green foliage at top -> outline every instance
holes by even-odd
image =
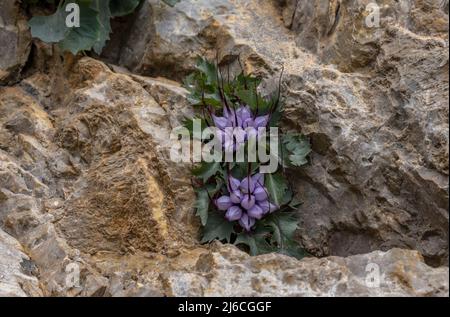
[[[185,78],[184,83],[185,88],[190,92],[188,99],[193,106],[204,107],[210,106],[216,109],[222,109],[223,105],[244,104],[249,105],[252,111],[258,115],[267,114],[268,112],[277,110],[276,104],[277,100],[273,98],[263,98],[257,89],[261,81],[260,79],[249,75],[240,74],[234,78],[229,78],[229,76],[219,72],[216,66],[204,59],[199,57],[196,66],[197,71],[191,74]]]
[[[32,36],[38,38],[47,43],[57,43],[63,51],[67,51],[76,54],[81,51],[88,51],[92,49],[98,54],[100,54],[107,41],[111,32],[111,27],[110,22],[111,18],[127,15],[133,12],[139,4],[141,0],[40,0],[26,0],[25,3],[29,5],[39,5],[52,4],[57,5],[56,10],[53,14],[46,16],[36,16],[30,19],[29,24]],[[67,4],[74,3],[78,5],[80,10],[80,27],[68,27],[66,24],[66,19],[71,12],[66,10]],[[180,0],[161,0],[172,6],[176,4]]]

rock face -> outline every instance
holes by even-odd
[[[317,0],[311,1],[183,1],[173,8],[155,1],[146,1],[136,16],[136,24],[117,61],[135,72],[170,76],[176,78],[192,69],[195,55],[200,53],[215,59],[216,51],[223,66],[231,63],[231,69],[237,71],[236,60],[240,53],[245,70],[265,77],[267,92],[279,74],[280,66],[284,65],[283,87],[286,106],[285,127],[301,131],[311,137],[314,150],[310,166],[301,171],[293,171],[292,179],[304,204],[299,211],[302,222],[300,240],[310,252],[318,256],[335,255],[343,256],[396,247],[417,249],[424,255],[427,262],[436,266],[448,263],[448,1],[383,1],[375,8],[370,0],[340,1]]]
[[[432,268],[448,264],[448,1],[379,1],[380,26],[368,27],[367,20],[374,11],[365,0],[324,1],[262,0],[183,0],[173,8],[155,0],[147,0],[133,16],[119,21],[118,26],[129,25],[130,32],[115,32],[103,58],[122,67],[85,57],[63,66],[47,46],[37,45],[25,78],[15,85],[11,85],[29,55],[25,44],[6,54],[11,43],[22,43],[27,34],[22,32],[18,10],[10,1],[0,3],[0,42],[7,38],[3,33],[16,37],[0,47],[0,70],[10,85],[0,87],[0,294],[19,296],[59,295],[65,296],[448,296],[448,267]],[[300,200],[298,240],[312,255],[325,258],[296,259],[273,254],[251,257],[232,246],[198,244],[199,224],[193,213],[194,194],[190,180],[190,164],[173,163],[169,158],[171,129],[192,113],[179,80],[193,69],[196,55],[217,58],[221,65],[235,74],[241,68],[263,77],[263,92],[271,92],[283,66],[284,130],[300,131],[310,136],[314,150],[308,166],[288,173]],[[369,279],[380,271],[379,284]],[[6,21],[2,12],[10,12]]]
[[[0,229],[0,297],[14,297],[37,296],[42,296],[42,292],[39,286],[39,280],[32,274],[36,273],[36,267],[26,254],[25,255],[20,244],[12,237]]]
[[[138,251],[165,253],[177,249],[179,244],[192,245],[197,241],[198,224],[192,212],[194,194],[190,183],[188,166],[173,163],[169,158],[171,127],[180,125],[179,120],[190,114],[184,97],[186,93],[177,83],[147,78],[135,77],[114,73],[103,63],[87,58],[78,62],[71,71],[62,104],[53,105],[40,87],[50,81],[49,76],[38,73],[23,81],[20,86],[0,88],[1,139],[0,158],[0,223],[5,230],[17,238],[42,270],[40,275],[42,283],[46,284],[46,294],[61,294],[83,295],[87,288],[91,294],[104,294],[103,278],[87,262],[89,255],[104,252],[128,254]],[[66,268],[73,263],[80,266],[83,287],[69,291],[65,285]]]
[[[322,11],[325,1],[300,1],[291,26],[298,35],[297,41],[318,54],[322,61],[336,64],[340,71],[327,67],[308,66],[301,74],[289,74],[286,78],[286,120],[293,127],[301,127],[312,139],[315,151],[311,166],[305,170],[304,178],[296,181],[305,202],[302,212],[304,232],[315,233],[303,236],[303,241],[322,254],[346,255],[360,253],[376,249],[386,250],[393,247],[418,249],[432,265],[448,264],[448,13],[434,1],[403,1],[396,4],[385,2],[380,4],[380,28],[367,28],[363,10],[370,1],[331,1],[328,10]],[[339,21],[313,36],[312,30],[318,29],[333,11]],[[332,7],[331,3],[337,3],[338,9]]]
[[[168,286],[171,295],[180,296],[276,296],[347,296],[448,296],[448,268],[430,269],[417,252],[394,249],[386,253],[378,251],[369,254],[353,256],[347,258],[331,257],[322,259],[312,258],[300,261],[281,255],[274,254],[252,257],[230,246],[220,246],[214,252],[201,254],[195,265],[189,272],[169,272],[165,274],[163,280]],[[375,271],[376,277],[372,280]]]
[[[26,20],[21,14],[19,10],[19,2],[15,0],[5,0],[0,3],[0,84],[6,82],[15,80],[19,72],[26,62],[31,48],[31,39]]]

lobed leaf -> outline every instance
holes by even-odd
[[[309,139],[303,135],[298,133],[287,133],[282,136],[282,152],[285,166],[294,166],[299,167],[304,165],[308,163],[307,157],[311,152],[311,147]]]
[[[264,227],[259,227],[253,232],[243,232],[237,235],[236,239],[234,243],[236,245],[247,245],[250,251],[250,255],[254,256],[269,253],[274,251],[274,248],[269,243],[267,239],[270,233]]]
[[[194,204],[194,208],[196,209],[196,215],[199,216],[202,224],[204,227],[207,223],[208,219],[208,212],[209,208],[210,200],[207,189],[202,189],[197,192],[197,195],[196,200]]]
[[[47,16],[36,16],[30,19],[28,23],[31,29],[32,37],[38,38],[43,41],[49,43],[57,43],[65,38],[70,29],[66,27],[65,21],[68,13],[64,9],[61,5],[54,14]]]
[[[202,162],[198,167],[194,168],[192,172],[195,176],[200,178],[205,182],[206,182],[217,173],[222,170],[221,163],[219,162],[213,162],[209,163],[205,162]]]
[[[68,51],[75,55],[80,51],[86,50],[90,50],[94,46],[96,42],[100,40],[101,34],[101,26],[99,17],[97,11],[91,8],[89,2],[79,2],[80,12],[80,27],[69,28],[69,31],[66,35],[64,39],[59,42],[60,48],[64,51]]]
[[[229,221],[224,218],[223,214],[217,211],[211,211],[208,216],[208,220],[206,224],[203,229],[201,243],[211,242],[216,239],[222,241],[231,242],[231,238],[234,231],[233,226],[234,228],[234,223]]]
[[[279,172],[272,174],[265,174],[265,185],[269,194],[271,202],[280,207],[288,202],[286,196],[287,191],[288,193],[288,184],[281,173]]]

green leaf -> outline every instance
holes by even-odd
[[[59,44],[59,45],[63,51],[69,51],[74,55],[83,50],[90,50],[94,45],[101,37],[100,33],[101,27],[100,21],[98,16],[98,12],[91,8],[89,2],[79,2],[80,10],[80,27],[75,28],[70,28],[69,32],[63,40]]]
[[[202,132],[207,126],[206,121],[204,118],[195,117],[191,119],[186,118],[183,123],[183,126],[189,130],[191,136],[194,136],[194,132],[193,134],[194,128],[194,120],[200,120],[200,127]]]
[[[133,12],[141,0],[67,0],[61,1],[56,12],[50,16],[40,17],[42,16],[34,17],[28,22],[31,28],[32,35],[48,43],[58,43],[62,50],[76,54],[81,51],[94,49],[97,54],[100,54],[108,39],[111,31],[111,27],[110,22],[111,16],[121,16]],[[74,2],[80,7],[80,27],[74,27],[70,28],[66,26],[66,18],[69,13],[65,11],[66,4]]]
[[[204,226],[207,224],[208,218],[208,212],[209,208],[210,200],[207,189],[202,189],[197,192],[196,203],[195,201],[194,207],[196,210],[196,215],[200,217],[202,225]]]
[[[276,252],[295,257],[300,259],[306,256],[306,252],[301,247],[294,239],[295,232],[298,228],[298,221],[297,217],[295,213],[289,212],[275,212],[270,215],[263,220],[261,225],[270,228],[272,233],[271,243],[275,248]]]
[[[286,193],[288,190],[288,185],[286,181],[281,173],[278,172],[273,174],[265,174],[265,185],[269,194],[271,202],[280,207],[288,202],[286,198]]]
[[[192,173],[203,180],[203,182],[206,182],[214,175],[221,170],[221,163],[219,162],[211,162],[213,163],[202,162],[199,166],[193,169]]]
[[[258,110],[258,114],[266,113],[269,109],[269,103],[268,103],[257,93],[256,89],[251,89],[249,90],[239,90],[236,92],[236,96],[251,108],[251,109],[254,113],[257,109]]]
[[[238,234],[234,244],[237,245],[243,244],[248,246],[250,251],[250,255],[254,256],[268,253],[273,252],[273,248],[267,240],[269,236],[270,232],[266,228],[258,226],[256,230],[252,232],[243,232]]]
[[[197,61],[197,63],[196,68],[206,76],[206,84],[209,85],[216,86],[217,84],[217,78],[218,74],[217,67],[213,64],[207,61],[206,59],[199,57]]]
[[[127,15],[133,12],[139,4],[140,0],[110,0],[110,4],[109,6],[112,17],[115,17]]]
[[[279,124],[283,114],[283,106],[282,108],[281,103],[278,99],[278,94],[274,93],[272,96],[269,103],[269,109],[273,107],[271,118],[269,125],[271,127],[278,127]]]
[[[246,162],[232,162],[231,165],[231,175],[236,178],[238,179],[242,179],[248,175],[248,163]],[[255,162],[253,163],[252,164],[250,174],[254,174],[259,168],[260,164]],[[244,150],[247,151],[247,150],[248,149]]]
[[[216,108],[221,108],[222,106],[222,102],[220,97],[218,93],[217,92],[215,93],[210,93],[204,94],[204,96],[203,101],[208,105],[210,105]]]
[[[292,199],[291,200],[289,204],[289,208],[294,209],[294,210],[298,208],[299,206],[303,204],[303,202],[298,200],[299,199],[294,198]]]
[[[70,29],[66,27],[65,20],[68,13],[65,10],[63,6],[59,6],[57,10],[54,14],[47,16],[36,16],[31,19],[28,23],[31,29],[32,37],[38,38],[43,41],[49,43],[56,43],[64,39],[70,30]]]
[[[303,135],[298,133],[287,133],[282,136],[282,152],[284,160],[284,165],[290,165],[299,167],[308,163],[307,157],[311,152],[311,147],[309,139]],[[286,162],[286,158],[289,160]]]
[[[286,241],[283,248],[279,248],[274,251],[276,252],[290,256],[299,259],[299,260],[305,257],[309,256],[308,252],[297,243],[298,242],[292,241]]]
[[[91,8],[98,12],[99,21],[100,23],[100,27],[98,37],[93,47],[94,51],[98,54],[101,54],[102,50],[106,43],[106,41],[110,39],[109,35],[112,31],[110,23],[111,16],[110,7],[110,0],[92,0]]]
[[[163,2],[164,2],[170,6],[172,7],[176,5],[176,4],[180,2],[180,0],[163,0]]]
[[[211,242],[216,239],[222,241],[231,242],[231,237],[234,232],[234,222],[230,222],[224,218],[223,214],[217,211],[213,211],[209,213],[207,222],[203,229],[201,243]]]

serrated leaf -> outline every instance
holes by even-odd
[[[271,174],[265,174],[265,185],[270,197],[270,201],[279,207],[287,203],[286,198],[286,193],[288,190],[288,185],[286,181],[282,175],[279,172]]]
[[[206,182],[214,175],[221,170],[221,163],[219,162],[213,162],[209,163],[205,162],[201,162],[199,166],[193,169],[192,173],[203,180],[203,182]]]
[[[139,4],[140,0],[110,0],[110,10],[111,14],[113,17],[117,17],[127,15],[133,12]],[[104,0],[100,0],[98,1],[102,1]]]
[[[224,218],[223,214],[217,211],[213,211],[209,213],[207,222],[203,229],[203,232],[201,242],[202,243],[210,242],[216,239],[221,241],[225,240],[227,242],[231,242],[231,237],[234,232],[234,223],[229,221]]]
[[[275,212],[263,220],[262,225],[271,228],[272,235],[271,240],[272,244],[275,248],[276,252],[295,257],[299,259],[306,256],[306,252],[301,247],[294,239],[295,232],[298,228],[298,220],[295,214],[291,212]]]
[[[31,29],[32,37],[38,38],[43,41],[49,43],[56,43],[64,39],[70,30],[66,25],[65,20],[68,14],[65,10],[63,6],[59,6],[54,14],[47,16],[36,16],[30,19],[28,23]]]
[[[101,24],[98,16],[98,12],[91,8],[89,3],[81,2],[77,4],[79,4],[80,10],[80,27],[70,28],[66,36],[63,40],[59,42],[59,45],[63,51],[69,51],[74,55],[83,50],[90,50],[99,39],[100,37]]]
[[[296,216],[292,213],[286,212],[276,212],[271,214],[271,215],[264,219],[264,225],[271,227],[273,230],[273,234],[272,238],[277,244],[282,246],[285,241],[292,240],[296,231],[298,227],[298,220]]]
[[[246,162],[232,162],[230,166],[232,176],[238,179],[242,179],[248,175],[248,163]],[[260,166],[260,163],[255,162],[253,163],[252,164],[250,174],[252,174],[256,173]],[[244,150],[247,151],[247,149]]]
[[[170,6],[172,7],[174,6],[182,0],[163,0],[163,2],[164,2]]]
[[[240,100],[250,107],[253,112],[259,111],[258,112],[259,115],[267,113],[269,109],[269,103],[262,98],[257,92],[256,90],[238,90],[236,93]]]
[[[301,205],[304,203],[300,201],[295,198],[294,198],[290,201],[289,206],[292,209],[296,209]]]
[[[213,64],[207,61],[206,59],[202,58],[198,58],[196,68],[205,75],[206,79],[206,85],[210,85],[215,86],[217,85],[217,78],[218,74],[217,67]]]
[[[308,163],[307,157],[311,152],[311,146],[308,138],[301,134],[297,133],[287,133],[282,136],[282,151],[284,158],[288,157],[288,162],[283,162],[288,166],[290,165],[299,167]]]
[[[98,54],[101,54],[102,50],[106,43],[106,41],[110,39],[109,35],[112,31],[110,23],[111,14],[110,9],[110,0],[92,0],[91,8],[98,12],[98,16],[100,24],[100,27],[97,39],[93,46],[94,51]]]
[[[207,126],[206,121],[204,118],[195,117],[191,119],[188,119],[186,118],[183,123],[183,126],[189,130],[191,136],[195,136],[193,132],[194,130],[194,120],[200,120],[200,128],[202,132]],[[200,137],[199,138],[200,140]]]
[[[262,227],[258,227],[254,232],[249,233],[245,232],[238,234],[234,243],[236,246],[241,244],[249,246],[250,255],[254,256],[269,253],[274,251],[273,247],[269,244],[267,240],[269,233],[266,229]]]
[[[275,94],[271,97],[269,109],[273,107],[274,107],[269,124],[270,127],[278,127],[278,126],[283,114],[283,109],[281,105],[280,106],[280,101],[277,100],[278,96]]]
[[[222,102],[220,97],[218,93],[208,93],[203,95],[203,102],[204,100],[205,104],[210,105],[216,108],[221,108],[222,106]]]
[[[197,192],[196,199],[194,206],[196,210],[196,215],[200,217],[202,225],[204,226],[207,224],[208,218],[208,212],[209,208],[210,200],[207,189],[202,189]]]

